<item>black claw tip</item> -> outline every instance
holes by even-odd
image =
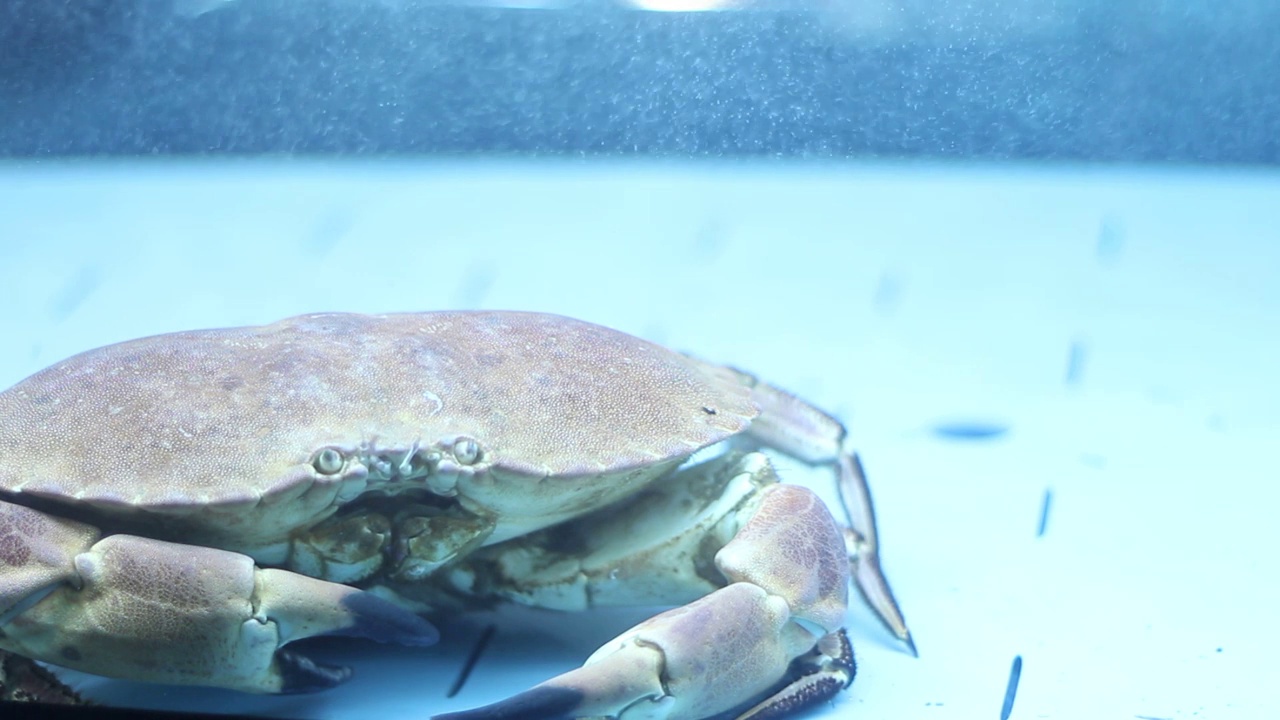
[[[352,670],[346,667],[323,665],[315,662],[301,655],[285,650],[281,650],[276,653],[277,668],[282,680],[281,694],[294,694],[315,692],[333,687],[349,679],[352,675]]]
[[[749,711],[745,716],[753,720],[780,720],[796,716],[805,710],[815,707],[832,699],[844,689],[845,685],[838,677],[814,674],[803,678]]]
[[[375,595],[368,593],[355,593],[345,598],[342,603],[355,619],[352,627],[337,631],[333,634],[363,637],[379,642],[413,646],[424,646],[436,644],[440,637],[436,627],[423,618]]]
[[[580,706],[583,700],[582,693],[569,689],[543,686],[531,689],[494,704],[470,710],[433,716],[432,720],[558,720],[574,717],[573,711]]]

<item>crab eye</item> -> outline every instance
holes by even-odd
[[[337,473],[342,469],[344,462],[342,454],[333,448],[326,448],[317,453],[313,460],[312,464],[316,471],[324,475],[332,475]]]
[[[467,437],[460,437],[453,444],[452,451],[457,461],[463,465],[470,465],[475,463],[479,459],[480,453],[480,449],[478,444],[474,439]]]

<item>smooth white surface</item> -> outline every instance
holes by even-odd
[[[843,416],[859,442],[878,507],[884,564],[920,646],[919,660],[902,653],[860,607],[850,614],[861,671],[853,689],[817,718],[997,718],[1013,656],[1025,659],[1012,718],[1274,718],[1280,595],[1273,553],[1280,437],[1280,176],[1268,174],[863,166],[614,164],[145,164],[139,165],[0,166],[0,319],[4,332],[0,386],[81,350],[141,335],[197,327],[261,323],[312,310],[389,311],[471,307],[537,309],[579,316],[753,370]],[[443,698],[481,624],[461,624],[441,646],[423,651],[326,642],[324,657],[356,666],[356,680],[323,696],[273,698],[156,688],[77,677],[77,686],[109,702],[322,718],[414,718],[489,702],[572,666],[641,615],[618,612],[586,621],[523,611],[508,617],[460,696]],[[931,429],[940,423],[1007,424],[1004,436],[980,441],[944,439]],[[1084,348],[1076,384],[1065,382],[1071,343]],[[1044,490],[1054,493],[1045,533],[1036,537]],[[828,477],[788,466],[788,478],[823,485]]]

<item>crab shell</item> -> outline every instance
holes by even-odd
[[[445,312],[429,314],[313,314],[260,327],[184,332],[139,339],[80,354],[32,376],[0,396],[1,491],[37,497],[58,505],[86,506],[125,526],[142,522],[157,536],[248,553],[262,562],[280,561],[290,535],[315,525],[367,491],[386,491],[409,475],[386,471],[428,456],[440,492],[453,495],[465,510],[497,520],[488,545],[560,522],[629,494],[703,448],[742,431],[758,413],[749,390],[734,374],[623,333],[568,318],[532,313]]]

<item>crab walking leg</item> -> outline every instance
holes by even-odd
[[[731,541],[759,500],[760,490],[779,481],[770,462],[763,453],[729,453],[683,469],[655,482],[626,501],[574,521],[478,551],[450,572],[449,580],[461,593],[483,600],[494,596],[523,605],[576,612],[606,606],[671,606],[690,602],[726,586],[726,580],[714,566],[714,553]]]
[[[0,701],[25,702],[36,702],[48,704],[78,705],[86,703],[76,692],[62,682],[51,672],[30,659],[0,650]]]
[[[753,398],[762,411],[748,431],[759,446],[770,447],[810,465],[832,467],[836,473],[837,485],[847,522],[844,532],[855,585],[886,628],[907,645],[913,656],[918,653],[898,603],[880,566],[875,515],[868,484],[858,456],[846,448],[847,430],[839,421],[811,404],[738,369],[726,368],[752,389]]]
[[[217,686],[258,693],[302,692],[330,687],[351,675],[349,669],[322,666],[281,646],[299,638],[328,634],[352,635],[405,644],[433,644],[437,630],[423,619],[365,592],[281,570],[259,569],[248,556],[222,550],[158,541],[125,534],[100,538],[97,529],[0,500],[0,648],[30,658],[105,676],[166,683]]]
[[[854,515],[852,508],[861,508],[864,514],[861,523],[851,521],[851,526],[842,528],[850,560],[855,585],[885,626],[905,643],[912,655],[919,657],[916,645],[886,578],[880,566],[874,515],[869,488],[860,459],[856,454],[843,453],[839,458],[839,492],[847,514]],[[859,532],[858,527],[866,528],[864,532]]]
[[[852,681],[854,667],[841,626],[847,609],[848,563],[838,526],[820,499],[804,487],[779,484],[766,456],[756,453],[712,461],[691,469],[711,476],[734,471],[733,481],[748,480],[752,489],[698,537],[674,536],[667,552],[618,558],[620,565],[640,564],[630,572],[635,583],[647,572],[681,569],[659,564],[680,556],[692,567],[709,560],[723,585],[707,595],[649,619],[601,647],[580,667],[502,702],[476,710],[440,716],[440,720],[495,720],[506,718],[614,717],[624,719],[696,720],[732,711],[754,718],[778,717],[832,697]],[[737,528],[727,544],[717,543],[718,531],[728,525]],[[704,557],[687,550],[700,545]],[[738,496],[731,483],[727,496]]]

